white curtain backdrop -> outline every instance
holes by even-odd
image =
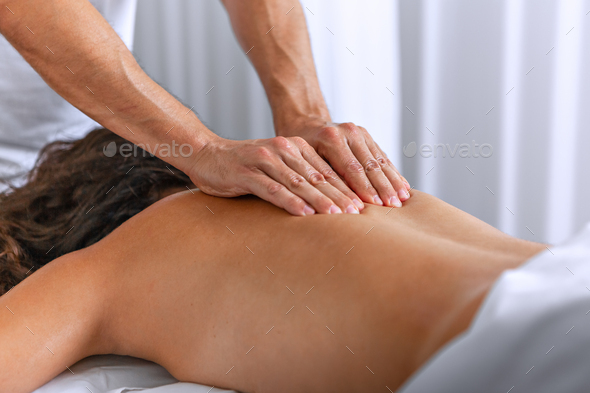
[[[235,40],[225,10],[218,0],[139,0],[134,53],[148,74],[189,106],[194,106],[201,119],[220,135],[237,139],[273,137],[272,117],[264,91],[253,68]],[[399,88],[398,27],[393,21],[397,19],[397,5],[389,1],[379,1],[364,5],[359,1],[351,1],[344,6],[339,0],[310,0],[303,3],[310,31],[320,82],[334,121],[353,121],[368,128],[389,155],[399,155],[399,95],[393,95]],[[363,26],[362,33],[349,25],[354,20],[356,26]]]
[[[590,167],[588,126],[590,122],[590,77],[582,70],[590,68],[590,37],[588,23],[589,0],[397,0],[302,0],[311,36],[312,46],[323,92],[335,121],[353,121],[366,127],[414,187],[433,194],[512,235],[531,240],[555,243],[566,239],[590,219],[590,186],[586,180]],[[225,11],[219,2],[211,0],[139,0],[134,54],[149,74],[189,106],[193,106],[205,123],[222,136],[238,139],[273,137],[271,115],[264,92],[254,71],[234,39]]]

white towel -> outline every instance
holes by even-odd
[[[504,272],[494,285],[467,331],[442,349],[397,392],[401,393],[438,392],[519,393],[523,392],[550,393],[586,392],[590,390],[590,223],[579,234],[561,246],[551,248],[535,256],[519,268]]]
[[[232,393],[228,391],[197,384],[179,382],[162,367],[154,363],[140,359],[129,357],[110,355],[88,357],[70,367],[71,371],[67,370],[40,388],[32,393],[122,393],[133,392],[156,393]]]

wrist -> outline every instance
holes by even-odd
[[[198,144],[190,158],[186,163],[186,168],[182,171],[189,176],[195,185],[199,186],[198,174],[200,165],[207,160],[207,156],[209,156],[222,144],[228,140],[219,136],[208,129],[206,135],[202,135],[199,139]]]
[[[318,85],[313,83],[310,85],[309,81],[303,80],[298,82],[300,86],[304,86],[300,92],[295,93],[284,86],[267,89],[274,93],[268,95],[271,106],[273,117],[273,121],[276,135],[285,136],[290,136],[303,126],[310,124],[319,124],[331,122],[331,117]]]
[[[280,121],[275,121],[275,132],[277,136],[284,136],[286,137],[300,135],[301,130],[313,128],[317,128],[328,125],[332,123],[331,119],[328,113],[324,115],[301,115],[294,117],[285,118]]]
[[[192,178],[196,164],[201,158],[208,146],[213,144],[218,140],[223,139],[201,124],[196,123],[191,126],[184,126],[174,127],[174,129],[170,134],[171,137],[167,143],[173,146],[179,146],[179,151],[175,154],[173,149],[173,153],[166,156],[160,156],[160,158],[166,161]]]

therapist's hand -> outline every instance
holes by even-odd
[[[278,129],[277,133],[281,135],[297,135],[306,140],[330,165],[339,175],[343,177],[354,192],[366,202],[381,205],[401,207],[401,202],[409,198],[410,185],[407,181],[398,171],[387,156],[375,142],[365,128],[351,123],[334,123],[322,121],[307,121],[287,129]]]
[[[359,199],[305,140],[299,137],[285,137],[279,136],[274,138],[242,141],[229,140],[218,137],[214,138],[198,151],[196,158],[190,170],[186,172],[197,187],[207,194],[224,197],[230,197],[248,194],[254,194],[286,210],[293,215],[308,215],[317,213],[357,213],[364,206]]]

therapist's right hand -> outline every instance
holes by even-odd
[[[357,196],[305,140],[299,137],[278,137],[267,139],[237,141],[216,137],[210,141],[196,153],[196,158],[187,174],[200,190],[211,195],[223,197],[231,197],[248,194],[253,194],[285,210],[293,215],[303,216],[318,213],[332,214],[339,213],[351,213],[356,214],[363,208],[363,204]]]

